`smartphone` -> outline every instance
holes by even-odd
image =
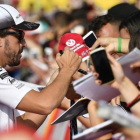
[[[99,75],[98,79],[102,81],[102,85],[105,84],[106,84],[113,81],[114,80],[114,76],[112,70],[108,59],[104,48],[103,47],[99,47],[101,48],[98,48],[94,50],[91,52],[90,53],[90,59],[94,67],[96,72],[100,74]]]
[[[89,31],[83,38],[83,40],[84,40],[86,44],[89,48],[92,47],[92,46],[95,42],[97,39],[97,38],[93,31]],[[97,48],[101,46],[99,44],[99,46]]]

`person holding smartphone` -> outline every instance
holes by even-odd
[[[126,76],[125,75],[122,68],[121,64],[114,59],[108,52],[107,55],[110,62],[115,79],[115,80],[107,84],[114,88],[120,91],[121,94],[124,99],[124,100],[127,104],[127,108],[129,108],[133,114],[139,118],[140,118],[140,110],[138,109],[140,106],[140,96],[139,89],[132,83],[130,79]],[[126,128],[122,128],[124,129],[118,129],[118,132],[120,132],[124,134],[126,136],[134,139],[137,138],[137,139],[140,138],[140,134],[139,131]],[[96,84],[101,85],[102,81],[98,79],[95,81]],[[99,74],[97,72],[93,72],[93,76],[97,77],[98,78]],[[89,110],[91,110],[91,105],[90,108]],[[102,122],[102,119],[99,121]]]
[[[113,57],[108,54],[108,58],[111,64],[112,69],[114,74],[115,80],[109,84],[107,84],[114,88],[120,91],[120,92],[127,104],[127,105],[133,101],[136,97],[140,95],[139,92],[138,88],[134,85],[128,77],[126,77],[124,73],[120,63],[116,61]],[[137,102],[137,103],[133,105],[130,109],[136,116],[140,118],[140,110],[137,109],[140,107],[140,102]],[[101,83],[101,81],[100,80],[96,80],[95,83],[100,85]],[[93,76],[98,77],[99,75],[99,74],[95,72],[94,71]]]

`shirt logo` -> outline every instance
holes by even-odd
[[[75,45],[75,40],[71,39],[69,39],[66,43],[67,46],[71,46]]]
[[[9,81],[12,85],[15,81],[14,77],[13,79],[9,79]]]
[[[15,87],[18,89],[22,88],[25,84],[21,83],[17,86]]]
[[[7,72],[5,72],[1,74],[0,77],[2,80],[8,76],[9,76]]]

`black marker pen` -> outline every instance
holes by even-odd
[[[59,52],[61,56],[63,53],[63,51],[61,50]]]
[[[82,74],[86,75],[89,74],[85,71],[81,69],[79,69],[78,72],[82,73]],[[59,52],[62,56],[63,52],[61,49]]]

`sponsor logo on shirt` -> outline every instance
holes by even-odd
[[[9,77],[8,81],[12,84],[16,81],[14,78],[10,79]]]
[[[25,84],[21,83],[17,86],[15,87],[18,89],[22,88]]]
[[[8,76],[9,76],[7,72],[5,72],[1,74],[0,77],[2,80]]]

